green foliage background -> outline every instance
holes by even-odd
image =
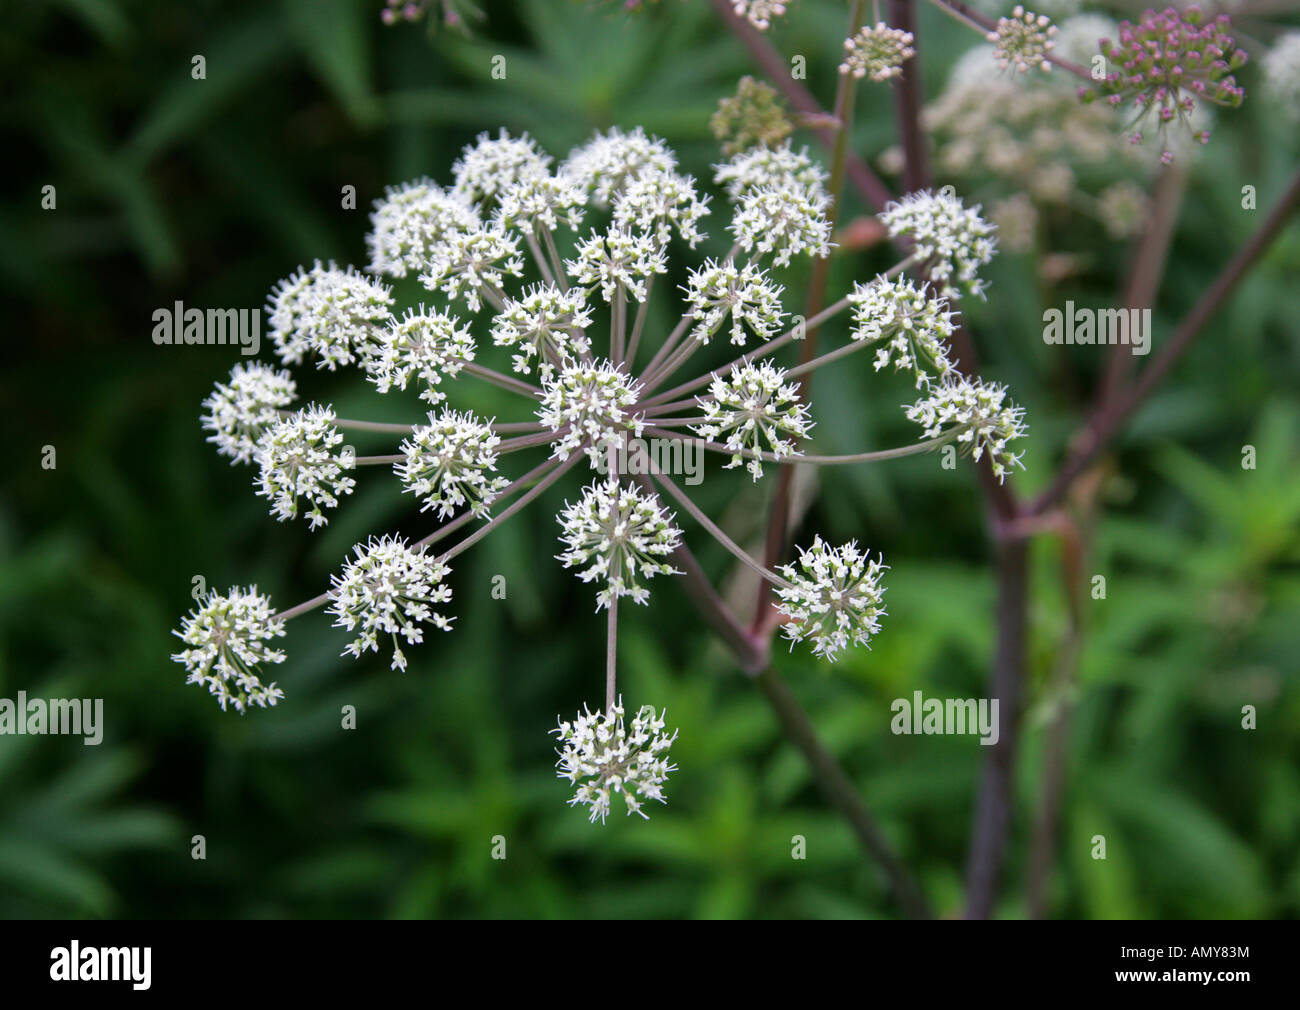
[[[483,129],[527,130],[557,156],[601,126],[639,124],[668,140],[697,179],[720,157],[706,126],[715,104],[752,65],[704,3],[668,0],[639,15],[556,0],[493,5],[474,38],[381,27],[373,1],[169,2],[154,0],[7,3],[0,46],[9,183],[0,206],[0,272],[9,348],[0,387],[7,461],[0,517],[0,696],[104,697],[107,739],[96,749],[71,738],[0,737],[0,915],[13,916],[243,917],[428,916],[878,917],[894,914],[876,873],[823,801],[765,705],[669,582],[625,621],[621,686],[628,698],[666,706],[680,732],[669,804],[648,823],[616,816],[602,829],[567,807],[546,730],[600,693],[604,631],[587,588],[558,567],[551,508],[534,508],[461,560],[455,576],[457,631],[415,651],[409,673],[337,657],[343,641],[322,613],[294,623],[278,678],[288,698],[273,711],[223,715],[167,658],[196,573],[217,587],[255,582],[283,608],[318,592],[352,544],[370,532],[423,530],[392,482],[373,475],[321,535],[271,520],[239,470],[212,454],[198,426],[199,402],[237,359],[224,347],[154,347],[149,315],[166,304],[258,307],[274,281],[316,258],[364,264],[365,209],[387,184],[426,174],[445,179],[460,147]],[[1088,603],[1051,914],[1082,917],[1293,916],[1300,912],[1300,536],[1300,338],[1295,301],[1300,235],[1292,225],[1133,426],[1109,480],[1091,568],[1108,579],[1108,598]],[[992,580],[974,473],[923,457],[829,474],[799,537],[856,538],[887,555],[890,615],[875,647],[830,667],[777,646],[779,666],[942,913],[959,910],[973,791],[984,754],[973,738],[891,736],[888,705],[899,695],[982,696],[991,648]],[[990,302],[970,308],[990,376],[1009,383],[1033,426],[1021,487],[1042,487],[1085,400],[1101,355],[1043,347],[1041,310],[1066,298],[1107,304],[1123,277],[1123,249],[1067,222],[1070,249],[1085,248],[1085,270],[1063,288],[1044,290],[1035,257],[1004,255],[993,265]],[[1297,145],[1249,98],[1196,163],[1156,317],[1156,344],[1260,219],[1297,159]],[[1029,698],[1003,915],[1022,915],[1025,841],[1040,791],[1044,725],[1059,697],[1048,688],[1066,630],[1056,541],[1035,543]],[[825,452],[911,441],[899,408],[911,389],[859,361],[818,377],[813,403]],[[843,34],[843,4],[802,0],[772,36],[783,52],[808,55],[809,85],[828,104]],[[747,536],[773,483],[711,469],[698,498]],[[417,405],[379,401],[354,381],[301,371],[303,396],[333,400],[343,416],[406,417]],[[923,21],[927,92],[933,96],[970,34],[926,8]],[[854,148],[872,157],[893,141],[888,89],[863,85]],[[836,260],[832,291],[890,264],[876,249]],[[1240,209],[1244,184],[1257,186],[1261,212]],[[340,209],[341,186],[356,185],[360,211]],[[342,705],[358,707],[358,730],[340,730]],[[1239,727],[1244,704],[1258,706],[1258,730]],[[57,186],[57,211],[39,209],[44,184]],[[508,838],[508,860],[488,858],[495,834]],[[1106,861],[1088,857],[1094,834],[1108,838]],[[207,57],[207,81],[190,79],[193,54]],[[726,251],[717,214],[706,254]],[[490,599],[494,574],[507,576],[508,600]],[[193,834],[207,837],[207,860],[189,858]],[[704,564],[721,574],[726,557],[702,546]],[[1240,468],[1245,443],[1257,447],[1258,470]],[[791,860],[793,835],[806,836],[808,859]],[[57,470],[40,469],[45,444],[57,446]],[[505,81],[488,73],[496,53],[508,57]]]

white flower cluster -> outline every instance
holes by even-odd
[[[773,19],[784,16],[788,5],[780,0],[733,0],[733,10],[736,16],[745,18],[751,24],[760,31],[766,31],[770,26]]]
[[[276,615],[255,588],[208,596],[177,632],[189,648],[173,657],[226,706],[272,705],[282,692],[257,680],[256,666],[285,659],[267,644],[284,633],[283,622],[323,605],[349,637],[344,654],[390,653],[393,669],[407,669],[406,647],[422,642],[428,628],[451,630],[449,563],[585,460],[602,474],[559,510],[559,562],[596,591],[596,609],[609,611],[609,698],[615,695],[619,598],[646,605],[652,578],[670,575],[684,536],[650,482],[608,473],[608,465],[649,427],[681,448],[697,437],[759,479],[765,460],[799,459],[814,422],[794,378],[870,345],[877,369],[911,370],[927,394],[907,411],[931,439],[958,439],[976,460],[988,453],[996,474],[1019,462],[1006,445],[1024,434],[1021,410],[1004,401],[1004,390],[958,377],[947,344],[955,326],[947,300],[983,289],[977,272],[996,251],[991,226],[952,195],[921,192],[890,205],[880,219],[915,255],[895,269],[924,268],[926,283],[878,278],[827,309],[823,320],[852,307],[852,341],[789,372],[767,357],[802,335],[802,326],[777,337],[788,319],[774,272],[800,255],[827,257],[832,247],[826,172],[803,148],[758,146],[713,167],[732,209],[733,253],[681,272],[681,294],[661,292],[670,246],[697,246],[709,203],[661,140],[615,129],[596,135],[557,165],[531,138],[481,134],[456,163],[448,189],[426,179],[389,189],[375,207],[368,243],[371,274],[416,279],[441,298],[398,315],[389,287],[370,276],[320,263],[279,283],[271,294],[270,332],[280,360],[331,369],[354,364],[379,394],[408,390],[431,406],[425,424],[337,418],[332,407],[314,403],[292,412],[297,392],[289,373],[241,362],[204,402],[203,424],[222,456],[259,465],[256,488],[280,520],[304,515],[314,530],[353,488],[352,466],[390,464],[403,489],[444,525],[417,544],[389,535],[357,545],[323,595]],[[850,544],[832,549],[819,538],[780,574],[764,569],[684,496],[679,505],[734,554],[776,583],[787,637],[830,659],[876,634],[882,616],[882,566]],[[617,791],[636,814],[650,798],[662,802],[672,736],[650,706],[626,724],[621,702],[560,725],[559,774],[576,787],[572,802],[603,822]],[[476,378],[518,395],[528,408],[503,424],[448,405],[451,380]],[[879,25],[860,37],[861,72],[885,80],[910,53],[910,40]],[[730,365],[681,381],[674,375],[724,331],[733,346],[758,345]],[[356,458],[339,428],[402,439],[397,453]],[[530,382],[499,373],[477,358],[476,338],[487,335]],[[551,456],[513,482],[497,470],[504,455],[519,451]],[[475,518],[487,521],[437,555],[426,552],[432,539],[455,533]],[[665,335],[652,295],[673,299],[678,325]],[[490,312],[491,320],[462,322],[443,299]],[[784,5],[744,2],[744,16],[765,22]],[[609,321],[609,343],[596,347],[592,326],[598,314]],[[847,464],[873,454],[831,458]]]
[[[562,223],[571,230],[580,227],[584,216],[585,195],[581,188],[562,175],[551,175],[543,170],[524,176],[500,194],[500,202],[494,217],[495,224],[502,228],[514,228],[527,236],[536,235],[539,231],[554,232]]]
[[[864,26],[852,37],[844,41],[845,59],[839,68],[841,74],[850,74],[859,79],[869,75],[872,81],[879,83],[902,75],[902,64],[915,55],[913,33],[892,28],[883,22],[878,22],[874,27]]]
[[[638,126],[627,134],[614,127],[605,134],[598,133],[586,144],[574,150],[561,166],[558,174],[578,187],[599,207],[609,207],[629,183],[645,175],[673,172],[676,166],[676,156],[661,140],[646,135]]]
[[[771,281],[766,271],[750,262],[739,268],[730,260],[718,263],[711,259],[691,272],[685,290],[691,317],[699,321],[692,331],[693,339],[706,343],[730,315],[731,319],[730,339],[732,344],[745,345],[747,329],[761,342],[770,339],[780,326],[785,314],[781,304],[782,286]]]
[[[356,482],[342,472],[352,464],[333,450],[343,442],[343,436],[334,425],[335,417],[332,408],[312,404],[279,422],[269,430],[258,445],[257,460],[261,470],[255,486],[259,495],[272,502],[271,514],[281,521],[298,517],[300,499],[304,499],[311,508],[307,515],[310,528],[314,530],[329,523],[321,509],[338,507],[338,495],[351,494]]]
[[[726,163],[715,165],[714,182],[725,186],[728,199],[737,204],[753,192],[764,189],[802,188],[823,194],[827,176],[825,169],[811,158],[806,147],[796,152],[788,139],[778,147],[759,146],[737,154]]]
[[[1024,409],[1007,401],[1007,387],[979,379],[973,380],[953,371],[943,383],[932,388],[906,411],[907,418],[923,426],[925,438],[937,438],[956,427],[963,428],[957,439],[964,452],[977,461],[987,452],[993,473],[1003,481],[1009,467],[1021,466],[1020,456],[1007,451],[1007,443],[1027,435],[1027,430],[1023,423]]]
[[[495,317],[492,326],[492,334],[495,345],[517,348],[518,352],[512,359],[514,371],[524,373],[531,371],[535,359],[540,375],[549,376],[562,363],[589,356],[592,344],[585,331],[592,321],[592,312],[588,306],[586,292],[580,288],[572,288],[566,293],[551,283],[531,287],[520,299],[507,298],[504,309]]]
[[[907,237],[913,244],[915,255],[926,264],[930,278],[938,285],[941,294],[950,299],[961,298],[959,285],[972,294],[983,297],[985,282],[977,276],[978,269],[991,261],[996,249],[993,226],[981,217],[979,204],[969,209],[951,192],[922,190],[888,204],[879,219],[887,226],[891,238]]]
[[[734,453],[726,468],[737,467],[744,463],[756,482],[763,474],[762,461],[754,454],[769,451],[778,458],[800,455],[794,440],[805,438],[813,426],[806,405],[800,400],[798,383],[786,383],[786,370],[765,361],[756,364],[748,362],[734,367],[726,380],[714,375],[709,396],[697,399],[705,414],[702,421],[691,429],[706,440],[719,441],[725,436],[725,447]]]
[[[374,274],[398,278],[420,272],[428,262],[434,249],[449,235],[455,232],[475,229],[480,223],[474,209],[457,196],[444,191],[432,180],[422,179],[386,189],[384,198],[375,202],[371,230],[366,239],[370,255],[368,270]]]
[[[745,197],[735,215],[730,228],[739,246],[748,253],[755,250],[760,254],[773,254],[775,266],[787,266],[795,255],[806,253],[815,258],[825,258],[830,255],[831,226],[825,214],[831,201],[826,192],[805,187],[791,186],[778,189],[758,189]]]
[[[269,298],[269,326],[275,349],[285,364],[301,364],[308,353],[317,356],[317,367],[332,370],[367,359],[374,343],[391,318],[392,295],[387,287],[349,268],[341,270],[332,263],[326,266],[317,261],[311,270],[302,270],[276,285]]]
[[[798,564],[783,566],[782,572],[792,586],[777,588],[778,609],[787,619],[782,630],[791,643],[811,639],[814,654],[834,661],[840,652],[850,645],[868,645],[870,638],[879,632],[879,618],[886,615],[880,579],[887,568],[880,560],[872,560],[852,542],[837,548],[830,547],[818,536],[807,550],[801,549]]]
[[[848,299],[854,306],[853,338],[870,343],[883,342],[876,352],[875,368],[879,370],[892,364],[896,370],[909,369],[915,372],[917,387],[930,384],[932,372],[942,377],[952,370],[953,365],[948,356],[948,341],[954,330],[952,315],[943,299],[929,297],[925,283],[917,287],[910,280],[878,278],[867,285],[856,284]]]
[[[417,312],[409,309],[401,321],[394,321],[382,336],[365,366],[368,376],[381,394],[394,388],[405,390],[413,375],[422,382],[421,398],[434,405],[446,400],[446,394],[439,388],[444,378],[454,379],[465,364],[475,357],[475,345],[471,333],[456,317],[420,306]]]
[[[411,549],[403,539],[386,536],[355,547],[356,557],[345,562],[342,574],[332,576],[328,612],[336,617],[335,626],[359,633],[343,652],[359,659],[365,651],[379,652],[379,635],[390,636],[394,652],[390,669],[406,671],[407,662],[398,639],[399,634],[409,646],[422,643],[424,622],[449,632],[453,618],[448,618],[432,608],[451,599],[451,588],[442,584],[450,569],[426,554],[424,548]]]
[[[477,313],[482,308],[482,297],[486,291],[489,301],[497,297],[506,276],[521,276],[524,264],[516,237],[495,228],[488,227],[452,233],[432,251],[427,269],[419,278],[429,290],[440,290],[450,299],[464,298],[469,311]]]
[[[665,733],[666,711],[657,715],[651,706],[644,706],[633,719],[630,730],[626,727],[621,697],[608,713],[600,711],[579,713],[572,723],[560,719],[557,729],[550,731],[558,736],[557,776],[578,787],[569,805],[588,805],[592,824],[599,819],[603,824],[610,811],[611,793],[621,793],[629,816],[634,813],[648,819],[642,808],[644,799],[666,803],[662,788],[669,774],[677,770],[664,755],[677,737],[677,730],[670,736]]]
[[[729,229],[740,247],[747,252],[756,250],[759,255],[773,254],[775,266],[787,266],[795,255],[804,253],[817,258],[826,258],[830,252],[831,226],[826,214],[831,202],[823,184],[824,174],[803,152],[795,153],[787,143],[776,149],[758,149],[738,155],[726,164],[715,167],[715,182],[726,184],[728,193],[736,207]]]
[[[650,595],[638,579],[679,573],[663,560],[680,546],[682,531],[673,525],[674,516],[665,509],[654,494],[611,479],[589,485],[575,504],[567,504],[558,518],[562,531],[560,538],[566,550],[556,557],[566,568],[583,567],[578,576],[583,582],[604,581],[597,595],[597,610],[608,607],[614,598],[626,596],[644,606]]]
[[[552,445],[554,458],[567,459],[572,451],[586,443],[586,452],[593,465],[599,464],[605,451],[621,444],[624,434],[629,432],[640,438],[644,425],[643,415],[630,413],[629,409],[638,402],[640,387],[621,369],[605,359],[594,363],[567,362],[553,379],[544,382],[540,409],[537,415],[550,430],[560,436]]]
[[[988,41],[995,44],[995,57],[999,65],[1005,69],[1012,68],[1021,73],[1025,73],[1036,67],[1047,73],[1051,68],[1049,57],[1055,46],[1054,37],[1058,31],[1047,16],[1026,11],[1023,6],[1018,5],[1013,9],[1011,17],[1000,17],[995,30],[987,34]]]
[[[1061,74],[1035,74],[1030,82],[1002,72],[989,45],[976,45],[956,60],[944,90],[922,111],[921,124],[934,142],[935,172],[963,187],[994,177],[997,192],[1007,195],[989,200],[986,217],[997,226],[999,246],[1013,252],[1030,251],[1039,237],[1040,225],[1064,211],[1098,217],[1110,230],[1102,197],[1107,186],[1155,169],[1157,160],[1151,148],[1130,144],[1122,131],[1115,130],[1114,111],[1107,102],[1080,102],[1075,78]],[[1099,39],[1117,37],[1118,25],[1103,16],[1085,14],[1062,23],[1053,55],[1087,67],[1099,50]],[[1186,134],[1180,130],[1170,138],[1174,147]],[[1207,106],[1202,102],[1193,116],[1202,119]],[[1130,226],[1143,227],[1142,214]]]
[[[212,394],[204,400],[202,406],[208,411],[200,418],[203,428],[214,433],[206,440],[215,444],[219,454],[232,458],[232,464],[247,464],[254,458],[258,441],[280,418],[280,409],[285,408],[297,398],[296,386],[288,371],[279,371],[257,362],[235,364],[228,383],[217,383]]]
[[[661,246],[669,241],[674,231],[692,248],[707,235],[698,230],[698,223],[708,212],[708,198],[699,198],[693,178],[668,171],[643,173],[628,183],[616,199],[613,218],[614,227],[626,233],[652,233]]]
[[[198,607],[183,618],[180,630],[174,632],[188,648],[170,657],[188,670],[187,683],[205,685],[224,710],[231,704],[242,715],[250,704],[266,708],[283,698],[283,692],[274,683],[263,685],[256,672],[263,663],[283,663],[285,652],[267,646],[271,640],[285,635],[283,622],[277,619],[268,597],[258,592],[254,585],[245,590],[233,586],[224,597],[212,590],[200,601]]]
[[[648,297],[648,282],[654,275],[666,273],[667,265],[663,244],[652,235],[642,232],[633,232],[614,226],[604,234],[593,232],[589,237],[578,244],[576,258],[565,264],[572,277],[581,284],[600,285],[603,299],[611,303],[620,289],[640,303]]]
[[[473,206],[488,205],[521,181],[548,174],[551,158],[540,151],[533,140],[526,134],[514,139],[503,128],[496,139],[486,132],[480,134],[473,146],[467,147],[453,166],[454,184],[452,194]]]
[[[509,483],[504,477],[490,475],[496,470],[497,459],[496,446],[501,442],[489,423],[482,422],[471,414],[447,410],[436,416],[429,414],[429,424],[415,428],[399,448],[405,458],[394,467],[406,491],[411,492],[423,501],[421,511],[435,510],[440,519],[447,519],[465,505],[477,518],[485,517],[492,502]]]
[[[1036,5],[1043,12],[1053,17],[1063,18],[1078,14],[1082,4],[1082,0],[1037,0]],[[1004,12],[1006,7],[1006,0],[972,0],[969,5],[990,16],[997,16]],[[1178,0],[1178,6],[1184,6],[1188,0]],[[1238,0],[1224,0],[1225,3],[1234,3]]]

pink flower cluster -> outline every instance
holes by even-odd
[[[1231,73],[1245,64],[1247,55],[1226,32],[1231,19],[1225,13],[1207,21],[1199,8],[1192,6],[1181,12],[1169,7],[1162,12],[1147,9],[1136,26],[1128,21],[1121,22],[1118,43],[1101,38],[1099,47],[1109,63],[1107,75],[1099,86],[1111,105],[1118,107],[1128,98],[1139,111],[1127,128],[1134,130],[1130,138],[1134,144],[1142,141],[1141,125],[1154,110],[1161,138],[1169,124],[1176,122],[1189,130],[1195,140],[1205,144],[1209,138],[1209,130],[1194,128],[1189,121],[1198,99],[1222,106],[1238,107],[1246,95]],[[1080,88],[1080,96],[1086,101],[1094,100],[1097,94]],[[1166,148],[1161,158],[1167,162],[1173,157]]]

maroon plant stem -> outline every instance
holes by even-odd
[[[1134,412],[1140,407],[1186,351],[1194,339],[1225,303],[1243,277],[1274,240],[1300,202],[1300,171],[1296,171],[1281,198],[1255,233],[1227,264],[1180,324],[1152,362],[1125,392],[1098,406],[1076,443],[1077,449],[1057,473],[1051,484],[1031,505],[1030,514],[1041,514],[1061,500],[1076,477],[1093,462]]]
[[[757,30],[744,19],[735,15],[731,0],[712,0],[713,6],[726,26],[746,47],[771,83],[777,87],[796,110],[810,120],[823,121],[829,117],[812,93],[791,75],[791,67]],[[882,210],[894,197],[888,186],[870,169],[864,160],[849,151],[845,164],[846,177],[861,194],[864,200],[876,211]],[[839,130],[831,127],[820,127],[813,130],[818,140],[828,151],[834,149]]]
[[[915,55],[903,64],[901,74],[893,84],[894,101],[900,141],[904,156],[904,187],[909,193],[928,187],[931,178],[929,169],[925,138],[920,125],[920,113],[922,102],[921,47],[914,0],[889,0],[889,22],[891,27],[914,34]]]
[[[988,757],[977,797],[967,871],[967,895],[966,918],[981,919],[989,917],[997,891],[1010,824],[1013,778],[1018,734],[1020,691],[1023,678],[1027,609],[1028,540],[1006,537],[997,544],[997,639],[992,678],[992,696],[998,703],[1000,737]]]
[[[1068,610],[1068,623],[1050,690],[1056,708],[1046,729],[1040,802],[1031,835],[1025,888],[1027,914],[1030,919],[1042,919],[1048,909],[1049,889],[1058,840],[1059,822],[1067,776],[1069,735],[1072,710],[1071,693],[1083,647],[1083,607],[1086,555],[1090,545],[1085,530],[1095,512],[1095,501],[1091,498],[1081,504],[1082,519],[1075,521],[1058,512],[1062,553],[1062,585]]]

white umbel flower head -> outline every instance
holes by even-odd
[[[1055,46],[1054,38],[1058,30],[1046,15],[1039,15],[1025,10],[1023,6],[1018,5],[1013,9],[1011,17],[1000,17],[995,30],[987,34],[987,40],[995,45],[995,59],[1003,69],[1014,68],[1017,72],[1026,73],[1036,67],[1045,72],[1051,71],[1050,55]]]
[[[628,413],[638,400],[640,387],[624,372],[607,360],[589,363],[569,362],[552,379],[544,380],[542,406],[538,413],[539,420],[561,437],[552,444],[553,457],[563,460],[584,441],[589,443],[586,452],[593,465],[601,465],[605,450],[619,445],[628,432],[639,438],[644,426],[643,416]]]
[[[393,388],[404,390],[413,377],[423,384],[420,397],[434,406],[447,398],[440,387],[444,377],[454,379],[466,363],[475,359],[475,346],[471,333],[456,317],[421,306],[416,311],[409,310],[401,320],[393,322],[367,364],[367,374],[379,393],[387,393]]]
[[[698,221],[708,213],[708,196],[702,199],[698,196],[693,178],[672,172],[643,172],[624,187],[615,200],[613,222],[616,228],[625,232],[651,232],[661,247],[668,242],[674,231],[693,249],[706,235],[698,230]]]
[[[805,146],[796,153],[788,140],[777,147],[758,146],[737,154],[727,162],[715,166],[714,183],[725,185],[728,198],[737,202],[754,190],[765,188],[779,188],[795,184],[816,192],[823,192],[827,176],[825,169],[811,158]]]
[[[439,519],[447,519],[465,505],[478,518],[485,517],[491,504],[508,482],[504,477],[494,476],[498,458],[495,449],[501,439],[493,432],[491,422],[483,422],[471,414],[447,410],[438,415],[429,414],[429,424],[415,428],[410,437],[399,447],[405,459],[394,467],[406,490],[424,501],[421,511],[436,510]]]
[[[692,318],[699,321],[691,332],[696,341],[707,342],[730,315],[731,319],[730,339],[732,344],[745,345],[747,329],[761,342],[770,339],[780,326],[785,315],[780,299],[784,287],[772,282],[765,271],[751,262],[739,268],[730,260],[720,263],[710,259],[701,267],[691,272],[685,291]]]
[[[420,282],[431,291],[440,290],[452,300],[464,296],[469,311],[478,312],[482,304],[482,294],[486,287],[490,301],[503,285],[505,276],[521,276],[525,262],[519,252],[517,237],[492,227],[452,233],[434,250],[425,273],[420,275]]]
[[[563,175],[552,175],[546,172],[536,172],[524,175],[502,192],[495,216],[495,223],[498,228],[514,228],[527,236],[542,231],[555,232],[561,224],[574,231],[581,225],[584,214],[585,194],[579,186]]]
[[[887,567],[879,560],[872,560],[852,542],[834,549],[817,536],[809,549],[801,549],[797,565],[783,565],[782,572],[793,586],[776,588],[780,601],[777,609],[789,619],[782,627],[791,644],[808,639],[813,643],[813,653],[832,661],[850,645],[868,645],[871,637],[879,632],[879,619],[886,614],[880,580]]]
[[[951,313],[943,299],[930,297],[925,284],[917,286],[905,278],[890,280],[881,277],[867,285],[855,284],[848,301],[854,305],[853,338],[868,343],[883,342],[876,352],[875,368],[879,370],[892,364],[895,370],[910,369],[915,373],[917,386],[929,385],[932,371],[941,377],[951,371],[953,365],[948,356],[948,341],[954,330]]]
[[[748,192],[737,207],[730,229],[741,248],[748,252],[755,250],[761,255],[772,253],[775,266],[787,266],[795,255],[806,253],[815,258],[826,258],[830,253],[831,224],[825,215],[831,201],[820,186],[809,187],[794,182],[774,187],[761,187]]]
[[[231,704],[242,715],[251,704],[264,708],[272,706],[285,695],[274,683],[262,684],[257,669],[264,663],[278,664],[285,660],[284,652],[267,646],[271,640],[285,635],[284,623],[276,617],[268,597],[258,592],[254,585],[245,589],[233,587],[223,596],[211,590],[182,621],[180,630],[172,631],[188,648],[170,657],[188,670],[187,683],[204,685],[218,701],[223,711]]]
[[[880,21],[874,27],[864,26],[852,37],[844,40],[845,58],[839,68],[840,74],[850,74],[859,79],[869,75],[872,81],[879,83],[902,75],[902,63],[916,55],[912,45],[914,38],[912,33],[892,28]]]
[[[480,226],[477,215],[467,203],[426,178],[386,189],[384,198],[375,202],[375,209],[371,216],[372,228],[366,239],[370,255],[369,272],[399,279],[423,269],[444,237],[457,232],[473,230]]]
[[[592,320],[585,290],[575,287],[564,293],[556,285],[546,284],[531,288],[521,299],[507,299],[504,309],[492,321],[492,334],[495,345],[516,348],[513,365],[515,372],[530,372],[535,359],[543,374],[549,375],[554,366],[586,356],[590,352],[591,342],[585,333]]]
[[[951,299],[960,298],[962,286],[971,293],[983,298],[984,281],[977,277],[978,268],[990,262],[996,250],[995,228],[979,215],[980,205],[967,209],[960,199],[949,192],[922,190],[890,203],[878,217],[887,226],[891,239],[905,236],[911,240],[917,257],[926,263],[930,277],[938,286],[942,295]]]
[[[647,281],[657,274],[666,273],[667,267],[663,244],[650,234],[629,232],[615,226],[605,233],[592,232],[589,237],[578,244],[575,259],[564,262],[569,274],[579,284],[600,286],[603,299],[611,304],[620,287],[637,302],[644,302],[648,293]]]
[[[312,531],[329,523],[321,508],[337,508],[338,496],[352,493],[356,482],[343,471],[353,464],[333,451],[344,439],[335,425],[333,408],[312,404],[280,421],[263,436],[256,453],[261,472],[255,484],[259,495],[272,501],[271,514],[281,521],[298,517],[301,498],[311,507],[306,517]]]
[[[644,706],[633,720],[630,732],[625,726],[623,706],[621,696],[609,713],[585,711],[577,715],[573,723],[559,720],[558,728],[550,731],[558,736],[557,776],[578,787],[569,806],[585,805],[590,808],[590,822],[604,821],[610,812],[611,793],[621,793],[629,816],[635,812],[647,820],[642,801],[651,799],[666,803],[662,788],[669,774],[677,770],[663,755],[677,738],[676,729],[669,737],[665,732],[666,710],[657,716],[652,706]]]
[[[358,632],[357,637],[345,647],[344,653],[359,659],[365,651],[379,652],[379,635],[389,635],[394,649],[390,669],[406,671],[407,661],[398,639],[399,635],[409,646],[423,642],[424,623],[449,632],[453,620],[436,611],[433,607],[451,601],[451,589],[442,583],[450,569],[425,553],[425,548],[411,549],[403,539],[386,536],[355,547],[356,558],[347,560],[341,575],[331,575],[331,602],[327,612],[337,617],[334,626]]]
[[[961,426],[965,429],[956,439],[963,452],[978,461],[987,453],[994,474],[1003,481],[1009,467],[1022,466],[1019,456],[1007,451],[1007,444],[1028,434],[1023,422],[1024,409],[1008,401],[1006,386],[978,379],[973,380],[953,371],[942,384],[932,388],[915,403],[905,409],[908,419],[922,425],[925,438],[937,438],[954,427]]]
[[[574,150],[562,165],[559,173],[590,195],[594,204],[599,207],[608,207],[627,184],[644,174],[671,172],[677,167],[675,155],[662,140],[645,134],[638,126],[627,134],[615,127],[603,134],[598,133],[586,144]]]
[[[562,529],[560,539],[566,550],[556,558],[567,568],[582,567],[578,575],[583,582],[599,581],[603,583],[597,595],[597,610],[608,607],[613,598],[628,596],[641,605],[648,601],[649,591],[638,581],[659,575],[682,574],[662,560],[678,548],[682,531],[673,525],[674,516],[665,509],[654,494],[611,479],[589,485],[575,504],[567,504],[558,518]]]
[[[641,415],[631,416],[627,409],[635,405],[642,389],[624,372],[609,361],[569,361],[552,380],[542,382],[542,408],[536,413],[543,424],[561,437],[550,445],[555,459],[568,459],[569,454],[584,442],[590,442],[585,453],[594,465],[599,465],[607,448],[619,446],[628,432],[639,438],[646,422]]]
[[[743,461],[756,482],[763,474],[762,461],[755,457],[745,459],[745,453],[769,452],[780,458],[799,455],[795,441],[806,437],[813,426],[806,406],[800,401],[798,383],[786,383],[786,370],[765,361],[734,366],[726,380],[714,374],[708,398],[697,399],[705,414],[702,422],[691,426],[697,434],[710,441],[720,441],[725,437],[725,447],[734,453],[726,468],[739,467]]]
[[[256,451],[256,443],[268,429],[280,420],[279,410],[288,406],[296,399],[296,385],[287,370],[278,371],[259,362],[236,364],[231,371],[228,383],[217,383],[213,391],[202,403],[207,412],[200,418],[203,428],[212,432],[207,441],[214,443],[219,454],[230,457],[233,465],[251,463]]]
[[[503,128],[496,139],[486,132],[479,135],[474,144],[466,147],[453,167],[454,184],[452,192],[467,203],[476,206],[489,203],[524,178],[547,173],[552,159],[539,149],[533,140],[525,134],[518,138],[512,137]]]
[[[771,25],[773,19],[784,16],[788,5],[780,0],[733,0],[732,7],[736,16],[745,18],[752,25],[760,31],[766,31]]]
[[[1290,31],[1280,36],[1264,57],[1261,64],[1264,81],[1264,90],[1276,106],[1292,124],[1300,121],[1300,31]]]
[[[332,263],[325,267],[318,260],[311,270],[302,270],[277,284],[269,298],[269,324],[274,347],[285,364],[300,364],[308,353],[317,355],[317,368],[335,369],[366,359],[377,336],[391,318],[392,295],[388,287],[357,272],[352,268],[340,269]]]

